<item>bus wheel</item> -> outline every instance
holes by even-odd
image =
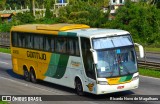
[[[76,79],[75,82],[76,90],[77,94],[81,96],[84,95],[82,84],[80,80],[81,79]]]
[[[26,81],[30,81],[30,74],[27,69],[24,69],[24,78]]]
[[[34,83],[37,83],[36,75],[34,70],[32,68],[30,72],[31,76],[29,77],[31,77],[31,81]]]

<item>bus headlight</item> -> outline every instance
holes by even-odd
[[[133,81],[139,79],[139,75],[135,76],[132,78]]]
[[[107,81],[98,81],[98,84],[103,85],[108,85]]]

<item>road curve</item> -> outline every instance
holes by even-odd
[[[74,103],[75,104],[107,104],[105,103],[112,104],[110,103],[117,104],[131,104],[135,103],[146,104],[159,104],[160,102],[160,101],[108,101],[107,98],[108,100],[111,96],[114,97],[126,97],[132,95],[137,95],[135,96],[142,95],[160,95],[160,79],[152,78],[148,77],[140,76],[140,84],[139,88],[134,90],[121,92],[117,93],[108,94],[104,95],[96,96],[88,94],[86,96],[82,97],[77,96],[73,89],[53,84],[46,82],[41,81],[39,84],[32,84],[34,83],[24,81],[22,76],[20,76],[12,72],[11,56],[8,54],[6,54],[0,53],[0,95],[58,95],[65,96],[68,101],[54,101],[54,103],[59,104],[66,104],[66,103],[70,104]],[[53,104],[53,102],[23,102],[25,104],[31,103],[32,104],[41,104],[45,103],[49,104]],[[79,99],[80,97],[80,101],[72,101],[74,97],[78,98]],[[11,102],[11,104],[22,104],[22,102],[15,102]],[[88,100],[83,100],[86,99]],[[82,102],[81,100],[82,98]]]

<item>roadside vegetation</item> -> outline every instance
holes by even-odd
[[[2,48],[0,48],[0,52],[6,53],[10,53],[10,49]]]
[[[147,52],[151,52],[160,53],[160,48],[149,47],[145,47],[145,51]]]
[[[6,102],[0,100],[0,104],[8,104],[10,103]]]
[[[140,75],[148,76],[158,78],[160,78],[160,69],[158,70],[159,69],[155,69],[143,68],[139,68],[139,71]]]

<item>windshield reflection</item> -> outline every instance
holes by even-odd
[[[137,69],[135,57],[134,48],[132,47],[128,47],[124,48],[119,48],[107,50],[108,49],[101,51],[97,51],[98,61],[97,65],[97,69],[98,77],[102,78],[105,77],[111,77],[124,75],[131,74],[137,72]]]

